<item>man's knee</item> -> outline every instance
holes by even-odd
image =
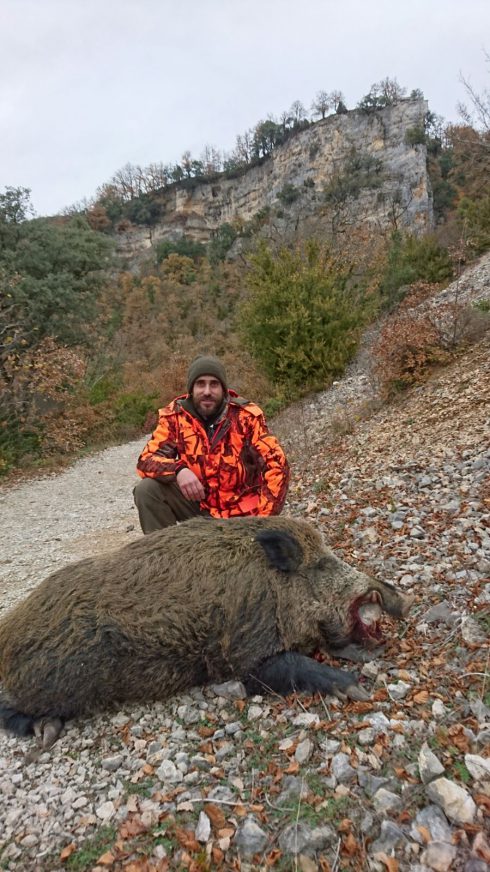
[[[154,479],[145,477],[134,487],[133,494],[135,503],[138,508],[143,506],[155,500],[161,500],[164,496],[164,491],[165,485]]]

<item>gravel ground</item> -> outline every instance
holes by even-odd
[[[109,869],[151,870],[182,869],[353,869],[481,872],[489,868],[490,732],[488,641],[490,590],[490,345],[488,337],[459,361],[407,395],[398,406],[382,408],[365,421],[355,414],[360,405],[373,402],[374,390],[362,354],[343,381],[278,418],[275,429],[293,459],[294,473],[286,512],[314,520],[340,555],[414,594],[417,603],[406,626],[386,625],[387,646],[375,660],[357,666],[372,694],[372,702],[342,704],[334,699],[243,699],[240,685],[198,689],[164,704],[140,707],[70,724],[50,751],[39,753],[34,742],[0,734],[0,867],[14,870]],[[120,545],[139,535],[132,495],[135,461],[144,439],[87,457],[62,473],[0,489],[3,537],[0,546],[0,610],[6,611],[54,569],[73,560]],[[469,299],[488,296],[490,261],[487,256],[457,286]]]

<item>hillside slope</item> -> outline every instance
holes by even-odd
[[[31,742],[0,736],[0,783],[5,813],[0,821],[0,856],[5,868],[19,870],[91,869],[103,854],[100,868],[158,870],[178,868],[285,869],[457,870],[483,872],[490,860],[488,825],[490,805],[490,704],[489,689],[490,565],[490,338],[489,334],[451,364],[366,420],[356,421],[356,405],[373,391],[363,366],[324,394],[300,404],[276,421],[276,429],[289,450],[294,467],[287,512],[314,520],[340,555],[414,594],[415,604],[406,625],[385,622],[386,648],[371,662],[357,666],[373,696],[371,703],[342,703],[332,700],[254,698],[250,703],[199,690],[168,703],[73,723],[50,752],[30,761]],[[0,490],[2,505],[2,610],[20,598],[49,571],[66,561],[113,546],[137,534],[131,491],[139,442],[107,450],[58,475]],[[489,295],[490,257],[465,276],[468,295]],[[343,410],[352,431],[340,437],[333,423]],[[65,864],[58,859],[62,848],[67,848]]]

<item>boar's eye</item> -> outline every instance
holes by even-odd
[[[299,567],[303,559],[303,551],[301,546],[297,540],[289,533],[282,530],[269,529],[259,532],[255,537],[257,542],[262,546],[269,564],[273,568],[286,572],[293,572]]]
[[[332,570],[336,566],[338,566],[338,562],[336,558],[332,555],[324,555],[314,564],[314,568],[319,571],[323,571]]]

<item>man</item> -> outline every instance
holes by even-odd
[[[192,361],[188,373],[187,394],[178,397],[159,412],[159,424],[138,460],[137,471],[143,480],[134,488],[135,503],[138,509],[142,530],[146,534],[198,515],[220,518],[249,515],[279,515],[285,501],[289,479],[289,467],[284,453],[277,440],[269,432],[261,409],[228,388],[225,370],[221,362],[212,356],[200,355]]]

